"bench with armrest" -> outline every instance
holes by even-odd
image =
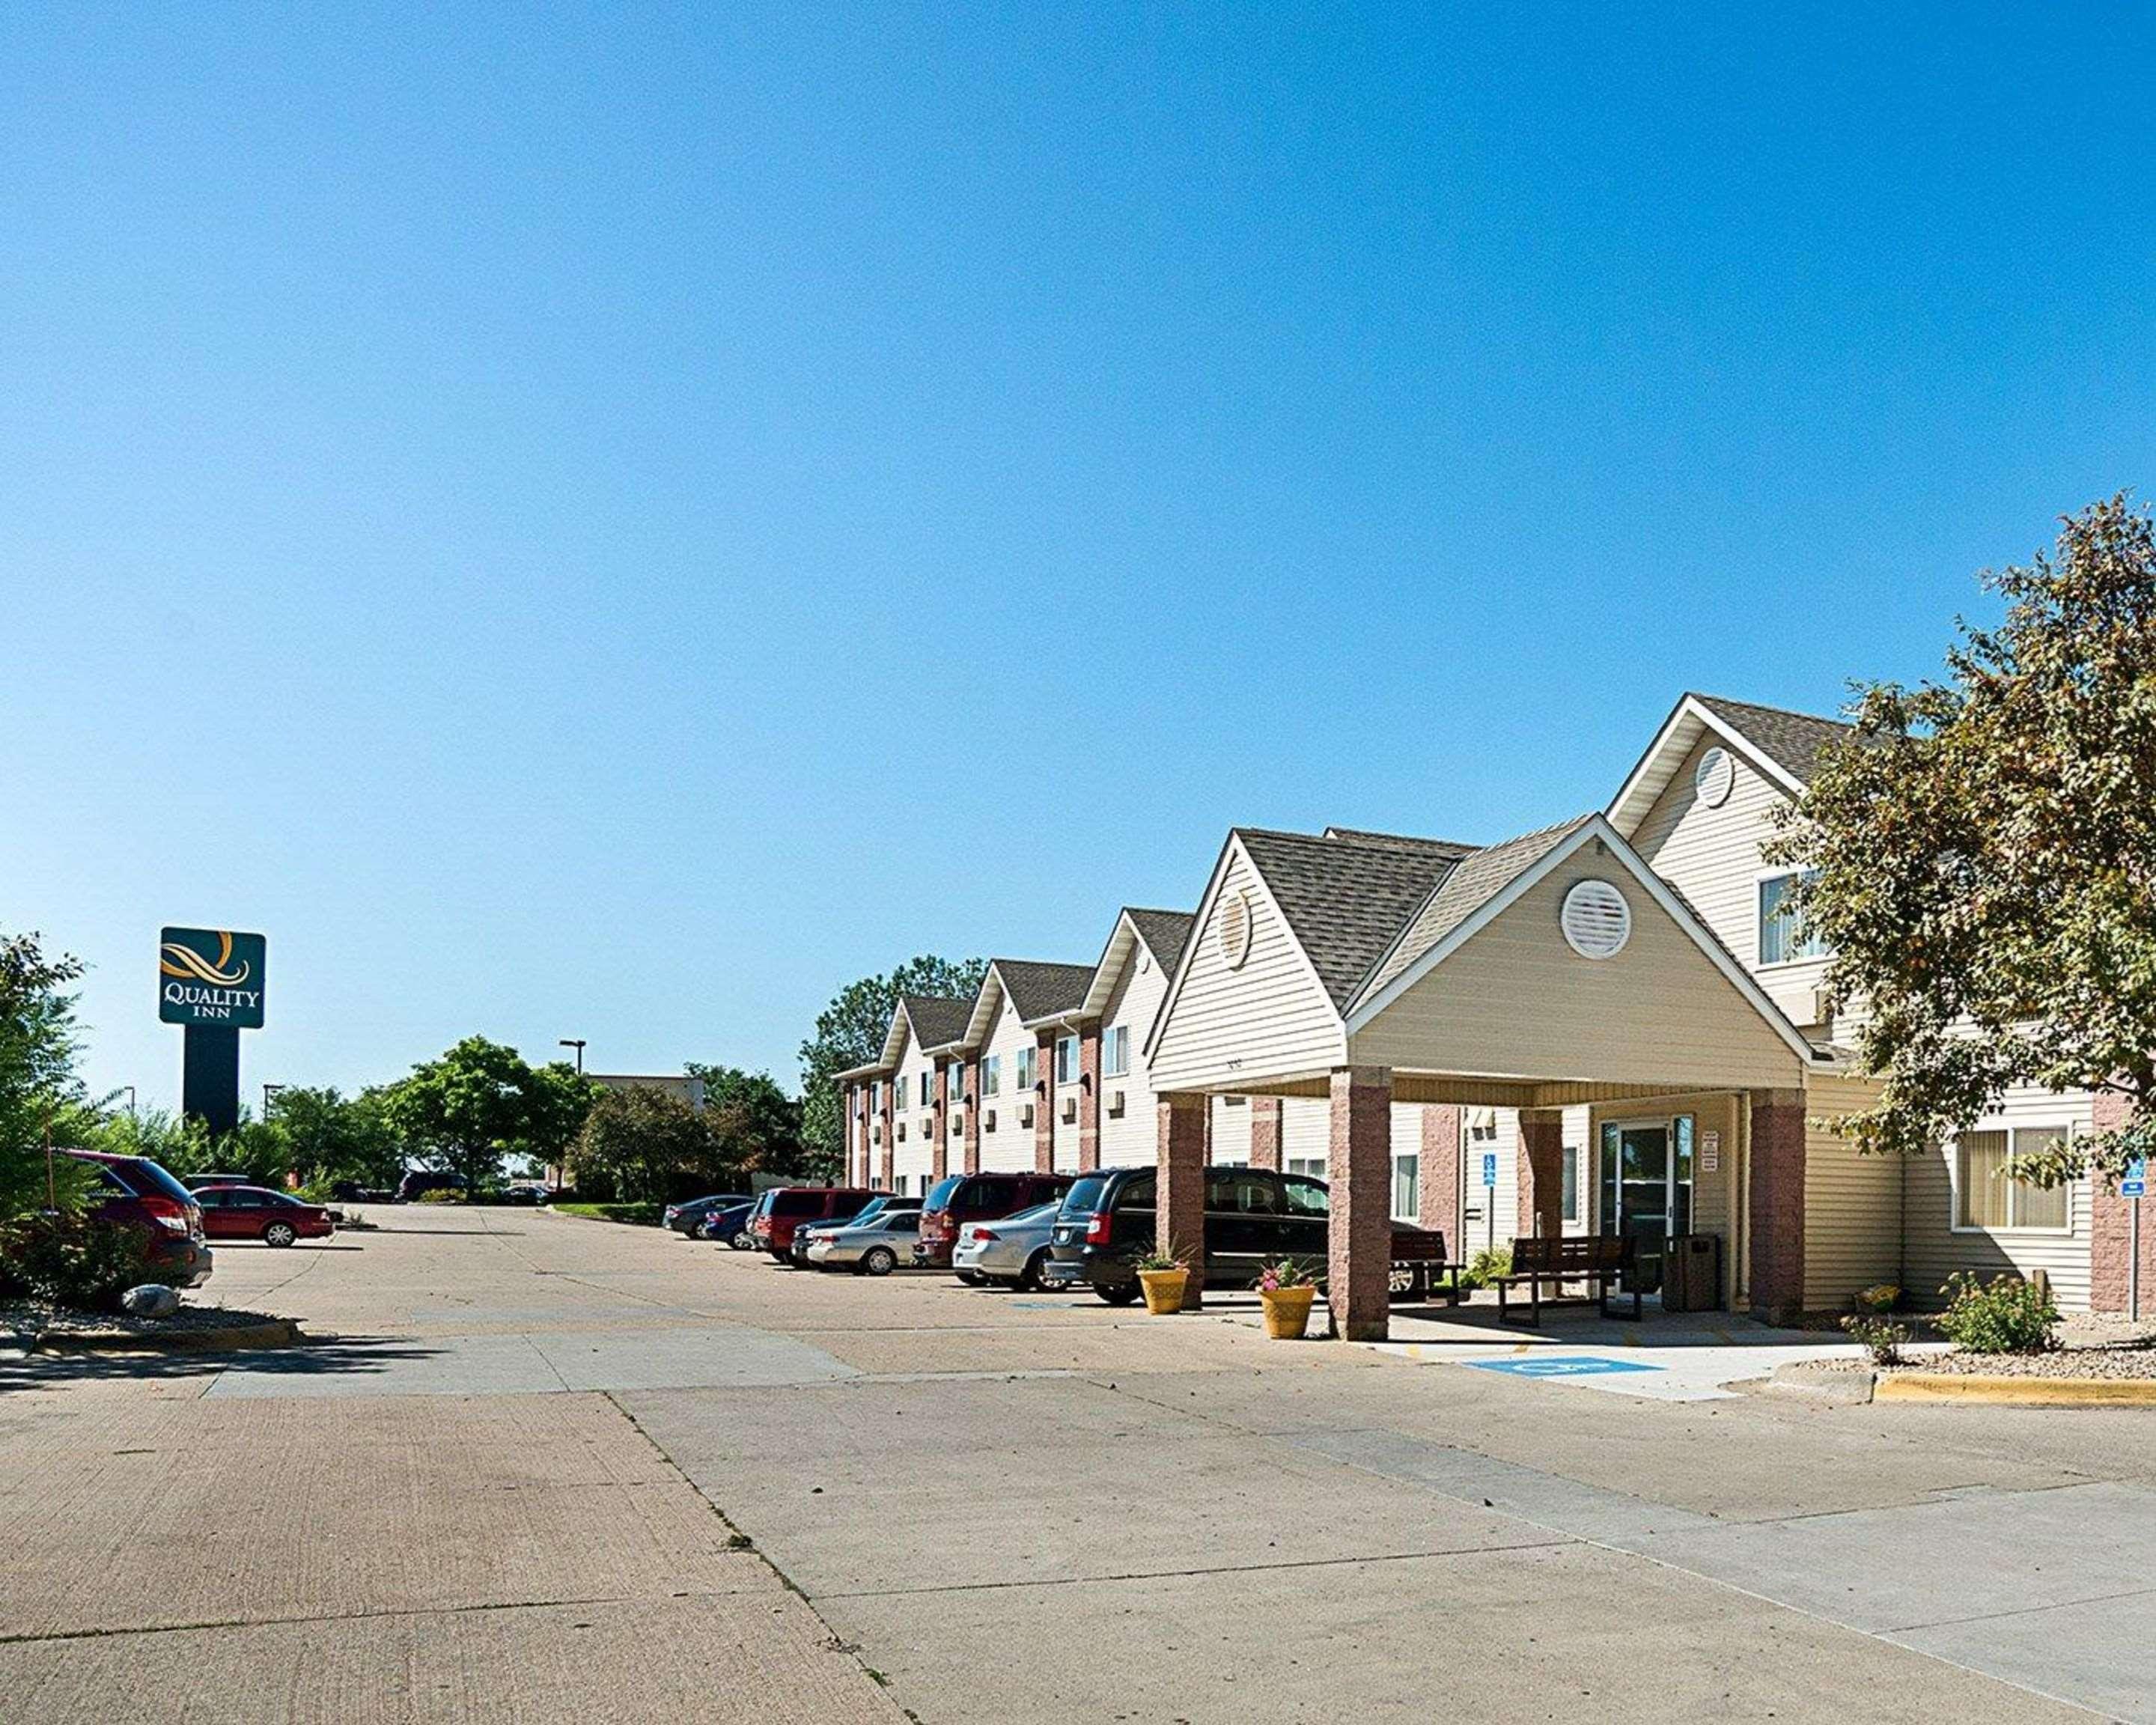
[[[1493,1279],[1498,1292],[1500,1322],[1508,1318],[1508,1293],[1524,1283],[1529,1293],[1529,1322],[1539,1325],[1543,1304],[1583,1304],[1593,1298],[1604,1316],[1609,1316],[1609,1300],[1613,1284],[1629,1283],[1635,1322],[1642,1317],[1641,1293],[1636,1276],[1636,1240],[1635,1235],[1531,1236],[1513,1241],[1512,1272]],[[1595,1293],[1573,1300],[1563,1297],[1563,1288],[1569,1282],[1593,1283]],[[1545,1303],[1541,1291],[1545,1283],[1555,1285],[1558,1296]]]
[[[1466,1265],[1449,1260],[1446,1239],[1442,1230],[1402,1226],[1395,1226],[1389,1270],[1389,1294],[1394,1301],[1412,1301],[1441,1297],[1456,1307],[1464,1296],[1459,1279]]]

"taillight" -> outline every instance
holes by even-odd
[[[1110,1243],[1111,1213],[1105,1211],[1095,1211],[1088,1219],[1085,1237],[1086,1244],[1105,1247]]]
[[[972,1237],[977,1242],[986,1242],[997,1240],[999,1237],[993,1230],[984,1226],[977,1225],[972,1231]]]
[[[144,1209],[157,1224],[174,1234],[185,1236],[191,1233],[191,1224],[187,1212],[191,1207],[169,1197],[157,1194],[144,1196],[141,1200]]]

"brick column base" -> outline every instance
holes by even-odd
[[[1156,1211],[1157,1245],[1159,1250],[1180,1254],[1190,1270],[1182,1310],[1202,1309],[1205,1250],[1204,1187],[1206,1164],[1205,1133],[1209,1098],[1199,1093],[1176,1093],[1159,1097]]]
[[[1749,1159],[1750,1299],[1753,1315],[1774,1324],[1792,1322],[1804,1312],[1806,1129],[1804,1092],[1794,1090],[1752,1092]]]
[[[1257,1168],[1278,1171],[1281,1165],[1282,1142],[1282,1106],[1281,1097],[1253,1096],[1248,1102],[1250,1116],[1250,1166]]]
[[[2115,1183],[2092,1178],[2091,1305],[2095,1312],[2123,1313],[2128,1311],[2132,1283],[2132,1214],[2135,1201],[2119,1195]],[[2156,1201],[2143,1199],[2143,1203],[2139,1275],[2140,1309],[2144,1316],[2156,1310]],[[2114,1092],[2098,1092],[2093,1099],[2094,1127],[2098,1132],[2115,1130],[2125,1125],[2132,1115],[2131,1098]]]
[[[1518,1232],[1523,1236],[1555,1235],[1562,1233],[1562,1178],[1563,1115],[1553,1111],[1522,1111],[1518,1118],[1517,1196]]]
[[[1448,1255],[1457,1260],[1465,1257],[1461,1209],[1461,1174],[1462,1109],[1454,1105],[1424,1105],[1420,1110],[1420,1134],[1418,1169],[1418,1220],[1420,1226],[1444,1234]]]
[[[1389,1068],[1337,1069],[1332,1076],[1328,1176],[1331,1191],[1328,1295],[1337,1333],[1349,1341],[1382,1341],[1389,1335],[1390,1241],[1391,1127],[1391,1075]]]

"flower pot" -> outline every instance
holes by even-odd
[[[1312,1286],[1261,1291],[1266,1333],[1274,1339],[1301,1339],[1305,1335],[1317,1291]]]
[[[1141,1271],[1137,1272],[1148,1313],[1154,1315],[1170,1315],[1181,1312],[1188,1273],[1186,1268],[1168,1271]]]

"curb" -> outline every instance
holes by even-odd
[[[1810,1362],[1789,1362],[1775,1368],[1766,1381],[1768,1389],[1803,1396],[1828,1405],[1863,1405],[1871,1403],[1880,1393],[1878,1374],[1872,1371],[1824,1371]]]
[[[259,1323],[212,1329],[142,1334],[116,1331],[88,1331],[42,1334],[27,1350],[33,1353],[153,1353],[210,1352],[294,1346],[304,1339],[295,1321],[275,1320]]]
[[[1911,1373],[1886,1376],[1877,1383],[1873,1399],[1879,1401],[1967,1403],[2035,1406],[2118,1406],[2156,1407],[2156,1379],[2025,1377],[1979,1374]]]

